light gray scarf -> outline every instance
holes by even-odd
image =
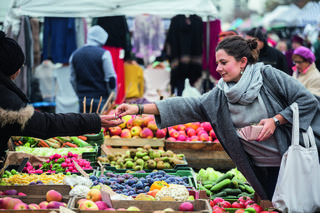
[[[260,91],[261,87],[263,83],[263,80],[261,72],[261,68],[263,65],[263,63],[258,63],[251,65],[247,65],[247,66],[242,76],[238,82],[237,83],[233,82],[224,82],[222,78],[219,81],[217,86],[224,91],[225,94],[229,102],[235,104],[233,103],[238,103],[243,105],[247,105],[253,102],[258,95]]]

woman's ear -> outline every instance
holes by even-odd
[[[242,66],[243,64],[243,67],[246,67],[248,61],[247,57],[242,57],[240,60]]]

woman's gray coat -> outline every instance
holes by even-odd
[[[156,102],[160,115],[156,115],[156,121],[159,128],[163,128],[185,123],[201,121],[201,122],[208,121],[210,122],[220,142],[224,149],[247,180],[252,186],[261,199],[268,199],[266,193],[261,184],[262,179],[258,179],[255,167],[249,157],[245,152],[237,135],[236,130],[232,122],[230,113],[228,109],[227,99],[223,91],[216,87],[209,92],[198,98],[189,98],[175,97]],[[312,126],[316,138],[316,142],[319,150],[320,128],[320,112],[319,104],[311,92],[310,92],[300,83],[288,75],[270,66],[263,66],[264,77],[273,85],[273,89],[278,92],[278,95],[288,104],[283,109],[279,103],[279,100],[275,100],[274,96],[270,95],[270,89],[264,83],[260,91],[261,96],[265,104],[268,114],[269,119],[279,113],[290,122],[278,127],[274,133],[278,144],[281,156],[285,153],[291,143],[292,111],[289,106],[296,101],[299,107],[299,115],[300,129],[306,131],[308,126]]]

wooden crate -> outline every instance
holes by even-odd
[[[165,141],[165,150],[171,150],[176,153],[183,153],[187,162],[189,166],[195,169],[199,169],[204,168],[211,167],[217,170],[227,170],[231,169],[235,167],[234,163],[223,149],[221,145],[217,143],[203,142],[177,142]]]
[[[117,209],[119,208],[123,208],[127,209],[128,207],[133,206],[138,207],[141,211],[139,212],[148,213],[152,213],[156,211],[162,211],[167,208],[171,208],[176,212],[180,211],[179,210],[179,206],[184,202],[176,201],[146,201],[126,200],[114,200],[113,202],[112,200],[113,208]],[[188,201],[194,204],[194,211],[192,212],[203,213],[211,213],[212,209],[207,200],[196,200],[192,201]],[[98,210],[92,211],[82,210],[78,210],[77,208],[78,212],[84,213],[89,212],[104,212],[106,211]],[[77,198],[74,203],[76,204],[77,200]]]
[[[33,203],[38,204],[42,202],[42,201],[46,201],[46,200],[45,196],[41,195],[43,196],[18,196],[20,197],[14,196],[10,196],[12,197],[20,199],[23,203],[27,204],[31,204]],[[55,212],[59,213],[60,212],[59,209],[38,209],[32,210],[34,209],[24,210],[13,210],[9,209],[11,210],[4,210],[0,211],[1,212],[20,212],[37,213],[51,213]],[[74,197],[68,196],[63,196],[62,202],[66,203],[68,205],[70,200]]]
[[[106,155],[111,153],[108,150],[112,149],[112,153],[115,154],[124,154],[128,149],[133,148],[144,147],[145,145],[149,145],[154,149],[158,149],[163,150],[164,148],[164,139],[150,139],[130,138],[106,138],[104,143],[101,147],[101,155]]]
[[[35,196],[46,195],[46,194],[49,190],[53,190],[58,191],[61,195],[66,196],[68,196],[70,191],[71,191],[71,186],[69,185],[60,185],[56,184],[58,185],[23,185],[5,186],[0,186],[0,191],[3,191],[13,189],[18,190],[16,191],[24,193],[28,196]]]

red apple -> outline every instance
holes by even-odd
[[[78,199],[77,206],[78,208],[80,206],[82,202],[86,201],[88,199],[83,198],[79,200]]]
[[[177,138],[179,136],[179,132],[175,130],[173,130],[169,131],[169,133],[170,137]]]
[[[183,131],[181,130],[185,131],[186,130],[186,126],[181,124],[179,126],[178,124],[176,130],[179,131]]]
[[[204,133],[199,136],[200,141],[209,141],[209,137],[207,133]]]
[[[100,201],[102,200],[101,195],[101,193],[99,189],[93,188],[92,189],[91,188],[87,194],[87,199],[93,201],[93,202]]]
[[[143,119],[143,125],[147,127],[149,122],[152,121],[154,121],[154,116],[152,115],[147,115],[142,117]]]
[[[120,136],[122,130],[121,127],[117,126],[113,127],[110,127],[109,130],[111,136],[118,135]]]
[[[158,128],[156,124],[155,120],[151,120],[153,121],[149,121],[147,127],[153,131],[156,131]]]
[[[19,199],[17,198],[11,198],[7,197],[10,199],[5,199],[3,205],[4,209],[13,209],[16,204],[21,203],[23,202]]]
[[[200,122],[193,122],[192,124],[191,122],[191,127],[196,130],[200,127]]]
[[[126,123],[126,127],[129,129],[131,129],[133,126],[133,118],[129,119]]]
[[[187,123],[185,124],[184,124],[186,128],[187,130],[187,128],[191,128],[192,123]]]
[[[53,201],[49,202],[46,208],[47,209],[59,209],[60,207],[61,206],[66,207],[66,203],[57,201]]]
[[[197,134],[201,131],[202,131],[206,132],[203,127],[199,126],[196,130],[196,134]]]
[[[19,191],[18,196],[27,196],[25,193],[20,192]]]
[[[90,200],[85,200],[87,201],[82,202],[80,206],[79,207],[80,210],[99,210],[98,206],[96,205],[94,201]]]
[[[208,136],[208,134],[204,129],[200,129],[202,130],[197,131],[197,135],[200,136],[202,134],[207,134]]]
[[[58,202],[62,201],[62,195],[57,191],[53,190],[49,190],[46,194],[46,199],[48,202],[53,201],[58,201]]]
[[[140,134],[140,137],[143,138],[153,138],[153,134],[152,130],[146,127],[144,128],[143,129]]]
[[[140,126],[133,126],[131,129],[131,135],[134,136],[139,136],[142,130]]]
[[[22,203],[18,203],[12,208],[15,210],[24,210],[29,209],[29,206],[27,204],[20,202]]]
[[[96,201],[95,203],[98,207],[99,210],[105,210],[106,208],[110,208],[109,207],[105,202],[101,201]]]
[[[186,131],[185,130],[181,130],[177,132],[180,134],[178,135],[182,135],[187,136]]]
[[[187,131],[187,134],[189,137],[197,135],[196,134],[196,130],[194,130],[194,129],[190,127]]]
[[[210,130],[209,134],[212,138],[213,140],[217,138],[215,133],[213,129],[211,130]]]
[[[201,125],[201,127],[203,127],[205,131],[210,132],[212,129],[212,127],[210,123],[208,122],[202,122]]]
[[[194,135],[195,136],[191,136],[190,139],[192,141],[199,141],[199,140],[198,136]]]
[[[43,201],[39,203],[40,210],[41,209],[46,209],[48,204],[50,203],[46,201]]]
[[[182,134],[181,134],[177,137],[176,141],[185,141],[186,140],[186,136]]]
[[[217,138],[213,140],[213,143],[220,143],[218,139]]]
[[[144,123],[143,118],[140,116],[135,116],[133,119],[133,126],[142,126]]]
[[[130,130],[126,128],[124,130],[123,128],[120,136],[122,138],[131,138],[131,130]]]
[[[32,203],[33,204],[28,204],[29,209],[40,209],[40,206],[38,204]]]
[[[164,129],[157,129],[156,133],[156,137],[159,138],[164,138],[166,135],[166,133]]]
[[[168,141],[175,142],[177,140],[173,137],[168,137],[166,140]]]

